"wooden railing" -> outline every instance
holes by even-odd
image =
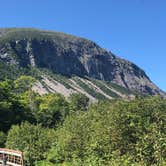
[[[20,151],[12,150],[8,149],[0,148],[0,165],[3,166],[21,166],[25,165],[23,163],[23,153]]]

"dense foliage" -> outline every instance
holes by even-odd
[[[53,143],[54,137],[54,130],[50,130],[42,128],[41,125],[32,125],[29,123],[25,123],[27,122],[23,123],[19,126],[12,126],[12,127],[9,132],[8,135],[6,143],[6,146],[11,148],[12,149],[18,149],[24,152],[24,160],[26,161],[26,165],[33,165],[34,162],[38,160],[45,159],[47,150],[50,148],[51,148],[51,144]]]
[[[140,166],[149,165],[166,165],[166,100],[159,97],[153,97],[139,98],[139,97],[132,101],[125,101],[119,100],[105,101],[94,104],[89,104],[89,100],[84,95],[78,94],[74,94],[68,100],[58,94],[49,94],[41,96],[31,91],[31,87],[35,80],[33,77],[27,76],[21,76],[14,81],[7,80],[0,83],[0,147],[5,147],[20,150],[24,152],[24,158],[26,165],[51,165],[65,165],[74,166],[85,165],[89,166],[122,165],[142,165]]]

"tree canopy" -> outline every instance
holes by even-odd
[[[89,104],[87,97],[81,94],[74,94],[68,99],[58,94],[47,94],[41,96],[31,91],[31,87],[35,79],[31,77],[20,76],[16,81],[7,80],[0,83],[0,146],[23,151],[26,165],[51,165],[68,165],[72,166],[85,165],[98,166],[113,165],[125,166],[142,165],[154,165],[152,166],[166,165],[166,100],[160,97],[139,97],[130,101],[124,101],[119,99],[108,101],[103,101],[93,104]]]

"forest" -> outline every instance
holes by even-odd
[[[98,101],[98,103],[90,103],[88,98],[81,94],[74,94],[68,99],[59,94],[46,94],[41,96],[30,89],[35,81],[33,77],[23,75],[14,80],[8,79],[0,82],[0,147],[3,147],[22,151],[24,155],[24,159],[27,166],[40,166],[44,165],[51,166],[57,165],[72,166],[118,166],[124,165],[125,166],[158,166],[166,165],[166,100],[158,96],[148,96],[146,97],[138,96],[133,100],[129,101],[120,99]]]

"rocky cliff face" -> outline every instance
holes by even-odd
[[[153,84],[144,71],[134,64],[128,61],[119,58],[95,44],[95,43],[85,39],[68,35],[61,33],[47,31],[43,31],[34,29],[0,29],[0,60],[9,64],[15,64],[21,67],[28,67],[30,66],[40,68],[46,68],[56,73],[68,76],[78,76],[83,78],[86,77],[94,78],[99,80],[110,81],[126,88],[139,92],[153,95],[157,94],[164,95],[164,93],[157,86]]]

